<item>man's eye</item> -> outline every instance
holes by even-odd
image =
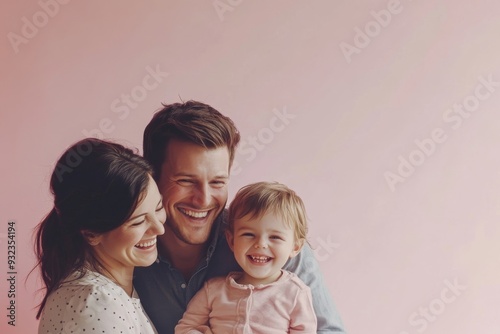
[[[183,185],[189,185],[193,183],[193,181],[188,179],[181,179],[177,181],[179,183]]]
[[[226,182],[224,181],[213,181],[212,184],[216,187],[222,187],[226,185]]]

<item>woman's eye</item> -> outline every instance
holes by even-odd
[[[243,233],[242,236],[247,237],[252,237],[255,236],[251,233]]]
[[[132,224],[132,226],[138,226],[144,223],[145,221],[144,219],[143,221],[137,222]]]

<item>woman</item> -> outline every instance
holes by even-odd
[[[46,291],[38,311],[37,319],[41,317],[38,333],[157,333],[144,312],[132,284],[134,266],[148,266],[157,259],[156,236],[164,233],[163,224],[166,218],[161,196],[151,175],[153,170],[144,159],[121,145],[96,139],[84,139],[68,149],[59,160],[51,178],[51,190],[54,196],[54,207],[37,228],[35,249]]]

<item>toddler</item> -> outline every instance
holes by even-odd
[[[243,272],[231,272],[227,277],[214,278],[206,282],[204,286],[193,298],[175,329],[175,334],[210,333],[244,333],[263,334],[286,333],[317,333],[317,320],[313,307],[310,289],[294,274],[282,269],[288,259],[298,255],[306,239],[307,227],[304,204],[294,191],[280,183],[258,182],[244,187],[238,191],[228,210],[228,228],[226,232],[226,239]]]

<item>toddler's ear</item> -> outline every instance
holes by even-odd
[[[294,257],[299,253],[303,246],[305,241],[306,240],[302,238],[300,239],[295,241],[294,248],[293,247],[292,251],[290,255],[290,258],[292,258]]]
[[[233,251],[234,253],[234,236],[232,232],[228,230],[226,230],[225,233],[226,239],[229,246],[232,252]]]

